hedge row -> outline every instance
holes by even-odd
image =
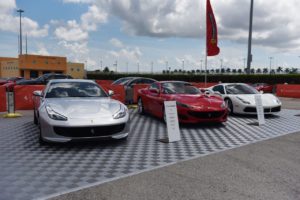
[[[300,84],[300,74],[293,74],[271,75],[247,75],[244,74],[240,75],[207,75],[207,82],[233,82],[256,83],[261,83],[278,84],[283,83],[296,84]],[[103,80],[115,80],[119,78],[131,76],[143,77],[147,77],[155,79],[159,81],[162,80],[178,80],[192,82],[204,82],[204,75],[199,75],[191,74],[187,75],[179,74],[125,74],[117,73],[119,74],[93,73],[88,73],[87,75],[88,79]]]

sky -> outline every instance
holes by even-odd
[[[69,61],[86,63],[88,70],[97,70],[108,66],[111,70],[137,72],[138,68],[140,72],[160,72],[166,69],[182,69],[189,70],[204,69],[205,47],[205,8],[206,0],[60,0],[0,0],[0,56],[6,56],[17,57],[18,51],[19,17],[16,10],[20,8],[25,11],[22,16],[23,36],[23,54],[25,50],[25,34],[28,38],[28,54],[66,56]],[[269,68],[271,60],[271,68],[284,67],[293,67],[300,68],[300,1],[296,0],[281,1],[275,0],[254,0],[253,35],[252,53],[253,57],[252,67],[257,68]],[[239,69],[244,67],[247,54],[247,49],[249,22],[250,0],[211,0],[218,27],[220,55],[208,58],[208,69],[217,69],[221,66]]]

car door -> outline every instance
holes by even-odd
[[[156,82],[152,84],[151,84],[149,88],[149,91],[147,95],[148,101],[148,106],[149,112],[150,112],[154,115],[160,117],[162,117],[163,112],[163,105],[164,99],[161,97],[160,84]]]

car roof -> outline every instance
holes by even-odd
[[[54,80],[50,80],[49,83],[60,83],[65,82],[63,83],[70,82],[76,82],[85,83],[83,82],[90,83],[94,83],[96,82],[92,80],[78,79],[52,79]]]
[[[157,81],[160,83],[187,83],[191,84],[191,83],[184,81],[174,81],[171,80],[167,81]]]

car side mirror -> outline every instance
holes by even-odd
[[[38,96],[41,97],[42,95],[42,91],[38,90],[34,91],[33,94],[34,96]]]
[[[114,95],[114,91],[112,90],[108,90],[108,94],[109,96],[113,96]]]
[[[219,96],[222,96],[222,94],[218,91],[214,91],[214,95],[215,94]]]

